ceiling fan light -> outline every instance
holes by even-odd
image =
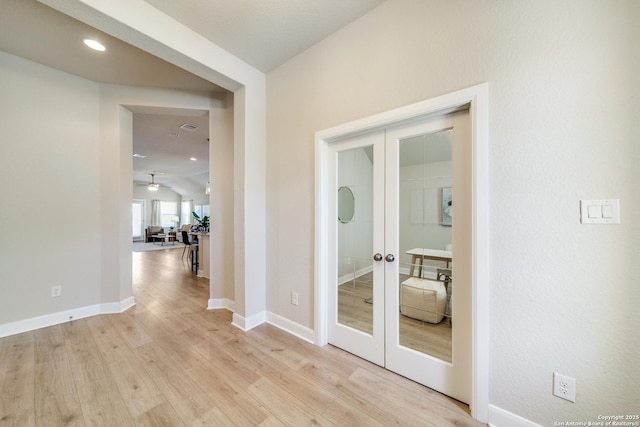
[[[153,192],[158,191],[159,185],[157,184],[149,184],[148,186],[148,190]]]

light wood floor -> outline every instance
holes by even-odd
[[[97,316],[0,339],[0,426],[234,426],[301,426],[308,425],[373,426],[479,426],[470,417],[466,406],[331,346],[321,348],[305,342],[269,325],[263,325],[245,333],[230,325],[231,313],[225,310],[209,311],[205,309],[209,295],[207,282],[194,276],[178,250],[133,253],[135,307],[122,314]]]
[[[399,318],[399,341],[401,345],[432,356],[448,362],[452,362],[452,333],[451,324],[447,318],[436,324],[413,319],[401,314]],[[373,276],[371,272],[340,286],[338,296],[338,319],[341,324],[347,325],[371,335],[373,331],[373,305],[364,301],[373,295]],[[411,276],[400,274],[399,284]]]

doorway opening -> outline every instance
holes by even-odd
[[[136,107],[132,115],[132,185],[133,207],[132,212],[133,252],[166,251],[175,252],[182,256],[166,256],[165,261],[176,264],[173,268],[209,280],[209,250],[203,246],[211,240],[202,238],[202,250],[195,244],[206,230],[195,229],[199,225],[192,212],[198,212],[200,220],[205,214],[209,217],[210,182],[209,167],[210,147],[209,110],[159,107]],[[144,270],[133,266],[134,279]],[[134,262],[141,257],[134,257]]]

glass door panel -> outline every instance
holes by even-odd
[[[373,334],[373,215],[373,150],[371,146],[338,152],[337,195],[338,216],[337,220],[338,238],[338,323],[369,334]]]
[[[399,139],[399,255],[400,311],[398,336],[400,345],[448,362],[452,361],[452,339],[450,303],[451,291],[450,273],[453,223],[452,218],[452,163],[451,128],[435,132]]]
[[[336,251],[330,262],[328,274],[333,285],[329,293],[328,304],[328,342],[379,365],[384,366],[384,275],[385,267],[382,255],[384,248],[384,131],[377,131],[369,134],[360,135],[333,145],[328,152],[330,166],[327,190],[329,213],[327,228]]]

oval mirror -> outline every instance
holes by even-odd
[[[338,218],[341,223],[346,223],[350,222],[353,218],[354,214],[354,196],[350,188],[346,186],[343,186],[338,189]]]

